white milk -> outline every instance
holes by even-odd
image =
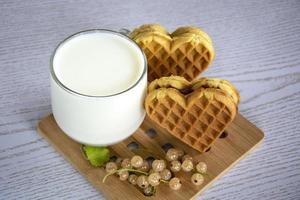
[[[70,89],[78,93],[94,96],[104,96],[116,94],[126,90],[135,84],[140,77],[143,71],[144,63],[143,56],[137,46],[123,37],[105,32],[90,32],[92,33],[77,36],[64,43],[57,51],[53,59],[53,65],[55,73],[60,82]]]
[[[141,124],[145,116],[145,111],[143,106],[147,85],[147,67],[146,59],[142,51],[134,42],[127,38],[114,32],[105,30],[92,30],[78,34],[64,41],[56,50],[52,58],[51,69],[51,100],[53,115],[60,128],[71,138],[81,143],[96,146],[103,146],[113,144],[122,140],[130,136]]]

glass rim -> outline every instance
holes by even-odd
[[[50,58],[50,70],[51,76],[56,83],[63,89],[68,92],[74,95],[78,95],[83,97],[98,98],[111,97],[119,95],[125,93],[134,88],[138,85],[146,74],[147,70],[147,60],[144,51],[139,47],[137,43],[126,35],[119,32],[107,29],[90,29],[86,30],[80,31],[69,36],[63,40],[57,45],[52,54]],[[68,87],[59,80],[54,70],[53,60],[58,50],[66,43],[70,40],[76,37],[87,34],[94,33],[108,33],[119,36],[125,39],[130,42],[139,49],[142,55],[144,63],[143,70],[140,76],[135,83],[126,89],[116,93],[108,95],[90,95],[81,93],[74,90]]]

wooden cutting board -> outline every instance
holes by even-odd
[[[205,182],[200,186],[194,186],[190,181],[191,174],[181,172],[177,175],[181,180],[183,184],[179,191],[174,191],[170,190],[167,184],[161,183],[157,189],[155,197],[145,197],[137,188],[126,181],[122,182],[115,176],[111,176],[102,184],[102,179],[106,173],[103,168],[96,168],[90,165],[84,158],[80,149],[81,145],[68,137],[57,125],[52,114],[39,121],[37,129],[41,136],[43,137],[67,160],[97,189],[108,199],[119,200],[147,199],[174,200],[183,200],[192,199],[213,184],[219,178],[223,175],[235,164],[243,158],[260,144],[263,139],[264,135],[258,128],[238,113],[235,119],[221,136],[207,152],[201,154],[170,135],[168,132],[152,122],[149,118],[146,118],[140,128],[129,138],[117,144],[110,146],[111,156],[123,157],[130,157],[134,154],[138,154],[145,158],[150,157],[159,157],[163,158],[165,154],[165,149],[171,146],[182,149],[188,154],[192,155],[195,161],[205,161],[208,167],[208,174],[205,178]]]

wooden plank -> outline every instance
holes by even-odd
[[[183,184],[182,188],[178,191],[172,191],[165,185],[159,186],[155,198],[164,200],[171,199],[182,200],[191,199],[209,187],[235,164],[243,158],[260,144],[264,136],[261,131],[242,116],[238,114],[232,124],[225,131],[229,134],[224,138],[219,138],[208,152],[201,154],[186,145],[172,136],[165,130],[156,125],[147,117],[141,127],[129,138],[123,141],[110,147],[114,153],[124,156],[129,156],[133,154],[130,149],[126,146],[133,141],[139,143],[139,148],[135,152],[143,156],[155,154],[159,156],[163,156],[163,150],[162,146],[166,143],[170,143],[176,147],[181,148],[187,153],[193,156],[196,161],[205,161],[208,166],[208,174],[203,185],[197,186],[192,185],[190,181],[190,174],[186,173],[178,173],[177,176],[182,180]],[[40,121],[37,128],[39,133],[83,175],[87,178],[90,183],[97,189],[102,192],[107,199],[154,199],[154,197],[144,197],[142,193],[135,187],[126,182],[121,182],[117,177],[111,176],[104,185],[101,180],[104,176],[105,172],[103,168],[93,168],[84,158],[80,150],[80,144],[74,141],[64,134],[62,130],[57,125],[51,114]],[[158,134],[151,138],[145,133],[149,128],[153,128]]]

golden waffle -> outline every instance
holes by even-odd
[[[149,69],[148,72],[148,80],[151,81],[157,78],[173,75],[182,76],[189,81],[194,80],[199,74],[203,72],[214,59],[214,49],[210,37],[205,32],[198,28],[192,27],[183,27],[179,28],[170,34],[160,25],[155,24],[153,25],[144,25],[136,29],[128,35],[145,51],[148,62]]]
[[[189,87],[191,83],[184,78],[179,76],[171,76],[169,77],[163,77],[159,79],[156,79],[149,84],[148,89],[148,93],[149,93],[154,90],[160,88],[175,88],[179,90],[182,90]]]
[[[163,27],[158,24],[145,24],[134,30],[130,33],[129,32],[129,37],[134,38],[138,35],[145,32],[153,32],[155,31],[160,32],[164,34],[168,34],[167,30]]]
[[[145,100],[145,106],[148,116],[154,121],[164,128],[166,128],[171,134],[195,149],[201,152],[205,152],[221,134],[227,126],[235,117],[237,110],[237,105],[231,96],[234,95],[239,98],[239,95],[236,89],[228,81],[224,82],[218,79],[211,79],[207,78],[201,79],[202,83],[207,82],[211,82],[215,80],[218,84],[210,84],[214,87],[209,87],[207,83],[203,88],[198,82],[191,83],[184,88],[180,87],[186,84],[186,80],[181,84],[172,84],[174,77],[163,77],[164,81],[154,81],[149,85],[148,94]],[[193,91],[187,94],[183,94],[180,90],[189,88]],[[174,78],[178,82],[180,78]],[[177,85],[181,86],[177,89]]]
[[[194,81],[192,88],[192,89],[196,89],[200,87],[209,88],[213,88],[220,89],[227,92],[232,99],[236,105],[238,105],[240,101],[240,96],[238,91],[237,90],[229,81],[216,78],[205,78],[205,77],[198,80]]]
[[[175,30],[171,35],[173,37],[187,33],[192,33],[202,35],[204,39],[205,38],[209,43],[212,43],[211,39],[207,33],[196,27],[191,26],[188,26],[184,27],[180,27]]]

